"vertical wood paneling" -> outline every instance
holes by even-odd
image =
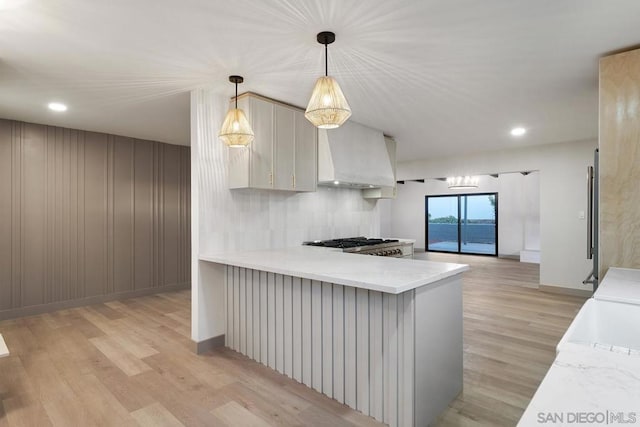
[[[333,371],[333,398],[344,404],[344,377],[345,373],[344,368],[345,363],[344,350],[344,338],[345,334],[344,315],[344,287],[339,285],[333,285],[332,305],[333,317],[332,327]]]
[[[21,229],[22,251],[21,261],[22,306],[41,304],[45,302],[44,296],[48,287],[50,278],[45,273],[48,254],[46,219],[47,219],[47,162],[48,148],[45,127],[32,125],[25,125],[22,151],[21,172],[22,185],[21,208],[22,225]]]
[[[370,413],[370,386],[369,369],[370,365],[369,344],[369,291],[362,289],[356,289],[356,330],[357,374],[356,385],[357,389],[356,400],[356,408],[368,416]]]
[[[383,374],[384,412],[383,421],[391,427],[396,427],[398,424],[398,322],[398,311],[397,304],[398,296],[389,294],[383,294],[383,338],[384,367]]]
[[[329,397],[333,397],[333,309],[333,284],[322,282],[322,351],[321,355],[322,359],[322,392]]]
[[[13,241],[13,234],[12,195],[14,183],[12,178],[14,174],[13,167],[13,150],[15,146],[13,135],[13,125],[11,121],[0,120],[0,141],[5,141],[0,144],[0,200],[7,201],[0,204],[0,310],[8,309],[12,307],[12,299],[13,251],[12,247]]]
[[[379,421],[383,421],[383,324],[382,293],[369,290],[369,332],[370,388],[370,415]]]
[[[259,277],[260,287],[260,357],[259,361],[263,364],[268,366],[268,313],[269,309],[268,294],[268,286],[267,279],[268,273],[260,271]]]
[[[163,252],[162,264],[163,272],[163,282],[171,285],[179,283],[180,279],[178,275],[178,263],[180,255],[178,242],[180,241],[179,235],[180,211],[180,190],[179,186],[180,178],[180,153],[181,147],[167,144],[162,147],[162,179],[161,183],[162,195],[162,208],[161,212],[162,224]],[[173,244],[166,244],[166,242],[176,242]]]
[[[284,276],[283,287],[283,314],[284,318],[283,322],[284,346],[283,352],[284,354],[284,374],[289,377],[293,377],[293,313],[292,290],[292,276]]]
[[[246,275],[245,281],[246,291],[246,354],[249,358],[254,358],[253,346],[254,342],[253,327],[253,274],[254,270],[247,269],[245,273]]]
[[[413,425],[414,391],[413,380],[414,382],[414,350],[413,346],[414,340],[414,290],[403,293],[399,297],[399,309],[402,323],[401,334],[401,355],[399,359],[399,426]]]
[[[77,190],[78,202],[77,208],[78,228],[78,236],[77,240],[78,250],[78,264],[77,279],[79,284],[79,288],[77,292],[77,298],[85,297],[87,292],[85,279],[87,266],[86,263],[86,252],[87,242],[85,230],[86,226],[85,215],[86,217],[86,197],[85,199],[86,186],[84,178],[86,166],[85,158],[86,132],[79,132],[78,139],[78,151],[77,156],[78,174],[78,186]]]
[[[275,362],[277,371],[283,373],[284,371],[284,294],[284,276],[277,274],[275,276],[275,299],[274,303],[275,311]]]
[[[303,382],[302,375],[303,345],[302,289],[302,279],[293,276],[292,281],[292,351],[293,377],[297,382]]]
[[[276,275],[273,273],[267,273],[267,293],[268,291],[267,300],[267,324],[268,338],[267,342],[268,350],[268,366],[273,369],[276,369],[276,308],[275,304],[276,290],[275,279]]]
[[[311,359],[312,388],[319,392],[322,392],[322,355],[323,355],[322,340],[322,283],[314,280],[311,284]]]
[[[116,137],[112,135],[106,135],[107,147],[107,158],[105,164],[105,174],[106,210],[106,227],[105,252],[106,280],[106,285],[102,292],[104,294],[108,294],[116,292],[114,280],[114,256],[115,252],[114,243],[114,176],[114,167],[115,163],[114,156],[114,142]]]
[[[66,187],[67,200],[63,202],[67,209],[67,213],[63,219],[66,223],[67,232],[65,234],[67,250],[65,252],[67,272],[65,276],[68,286],[68,299],[76,299],[80,297],[80,287],[83,286],[78,277],[79,259],[79,251],[78,242],[79,232],[78,228],[79,214],[79,210],[77,207],[79,203],[79,166],[77,160],[79,131],[73,130],[65,129],[65,147],[66,149],[64,166],[65,172],[64,182]]]
[[[154,208],[153,185],[153,173],[154,169],[153,156],[153,143],[149,141],[143,141],[137,140],[134,145],[134,267],[135,271],[134,280],[136,289],[148,288],[153,286],[153,212]]]
[[[241,269],[238,267],[233,267],[233,333],[233,349],[239,352],[240,346],[240,277],[239,279]]]
[[[59,262],[58,258],[61,254],[59,244],[62,242],[57,237],[61,234],[60,223],[57,219],[59,214],[58,210],[59,204],[57,200],[60,195],[58,188],[59,181],[58,176],[60,168],[56,167],[59,147],[55,128],[45,128],[46,169],[45,176],[46,183],[45,192],[46,201],[45,210],[46,249],[45,252],[45,267],[44,271],[45,283],[44,303],[54,301],[60,298],[61,289],[55,286],[61,282],[59,275]]]
[[[357,366],[358,358],[356,332],[357,328],[356,299],[356,289],[351,287],[344,287],[344,294],[345,352],[345,382],[344,386],[345,390],[345,404],[353,408],[357,407]]]
[[[189,174],[189,148],[98,133],[11,121],[0,119],[0,224],[0,317],[11,317],[12,310],[32,306],[162,286],[188,283],[190,277]],[[154,253],[167,255],[154,258]]]
[[[302,320],[302,382],[309,387],[312,387],[312,312],[311,281],[308,279],[301,279],[301,296],[302,306],[301,305]]]
[[[112,248],[119,248],[113,251],[113,273],[115,292],[123,292],[134,288],[133,278],[134,264],[134,248],[131,240],[134,235],[134,207],[133,203],[134,193],[134,178],[132,165],[134,158],[134,149],[135,145],[131,139],[122,137],[116,137],[114,143],[113,186],[113,243]]]
[[[106,135],[89,132],[86,134],[85,147],[84,199],[85,205],[84,217],[85,225],[85,264],[86,268],[84,279],[86,287],[85,296],[93,296],[105,294],[107,289],[108,277],[107,267],[108,209],[107,176],[108,166],[108,139]]]
[[[414,343],[416,331],[415,290],[396,295],[271,273],[240,269],[240,292],[234,291],[226,305],[233,311],[239,306],[235,298],[240,298],[239,315],[229,315],[234,325],[240,322],[240,344],[233,342],[231,348],[241,348],[240,352],[318,391],[393,427],[413,425],[416,413],[415,390],[416,361]],[[242,351],[245,327],[248,331],[253,328],[253,357],[249,353],[249,346]],[[235,272],[229,279],[230,284],[239,281]],[[247,280],[246,291],[241,290],[244,276]],[[243,322],[243,316],[250,316],[252,321]],[[238,267],[229,267],[229,271],[237,271]],[[242,305],[249,300],[247,308],[243,310]],[[231,340],[237,340],[235,332]]]
[[[233,278],[233,272],[234,268],[231,266],[225,266],[226,278],[225,282],[226,290],[225,294],[227,301],[226,307],[234,307]],[[235,348],[233,331],[234,327],[233,311],[229,309],[226,312],[227,321],[226,319],[225,345],[231,348]]]
[[[252,274],[253,290],[253,359],[261,362],[261,294],[260,277],[262,273],[259,271],[254,270]]]
[[[239,275],[239,301],[240,309],[239,332],[240,330],[239,336],[240,342],[239,347],[239,351],[244,354],[247,354],[247,350],[246,346],[247,340],[247,306],[246,283],[246,275],[248,270],[244,268],[240,268]]]

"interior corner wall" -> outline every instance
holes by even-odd
[[[523,205],[525,211],[524,218],[524,225],[523,250],[540,251],[540,185],[539,172],[536,171],[525,176],[522,189]]]
[[[299,246],[303,241],[360,235],[375,236],[380,235],[380,217],[376,202],[364,199],[360,190],[351,189],[318,187],[317,192],[303,193],[249,189],[229,190],[228,185],[228,150],[218,139],[219,128],[229,107],[228,97],[210,90],[192,90],[191,98],[192,230],[192,277],[192,340],[199,342],[213,338],[204,319],[210,314],[211,301],[207,301],[207,283],[211,278],[198,260],[198,254],[220,251],[245,250],[255,250]]]
[[[541,262],[540,267],[540,283],[544,285],[586,290],[592,290],[591,285],[583,285],[582,281],[592,269],[592,261],[586,259],[587,229],[586,221],[578,217],[587,210],[586,167],[593,164],[593,153],[598,144],[596,140],[581,141],[534,146],[469,155],[398,163],[397,180],[406,180],[463,175],[478,175],[535,170],[539,171],[540,241]],[[403,217],[391,216],[391,229],[395,237],[412,238],[404,232]],[[419,215],[423,222],[424,202],[421,202]],[[534,240],[529,243],[535,245]]]
[[[190,210],[189,147],[179,146],[112,135],[0,119],[0,319],[38,313],[126,296],[140,295],[188,286],[190,281]]]

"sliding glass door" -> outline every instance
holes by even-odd
[[[427,226],[427,244],[426,249],[431,251],[454,252],[459,252],[459,217],[458,196],[435,196],[426,198]]]
[[[432,196],[425,196],[426,226],[426,251],[489,255],[498,256],[498,220],[497,193],[475,193],[471,194]]]

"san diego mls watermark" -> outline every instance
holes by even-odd
[[[537,423],[551,425],[558,424],[567,425],[571,424],[578,425],[632,425],[637,423],[640,419],[635,411],[630,412],[614,411],[605,410],[607,411],[597,411],[573,412],[569,411],[563,412],[537,412]]]

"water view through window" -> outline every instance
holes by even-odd
[[[472,194],[433,196],[425,196],[426,228],[426,250],[431,251],[491,255],[497,255],[498,251],[497,243],[498,217],[497,212],[498,193],[476,193]]]

